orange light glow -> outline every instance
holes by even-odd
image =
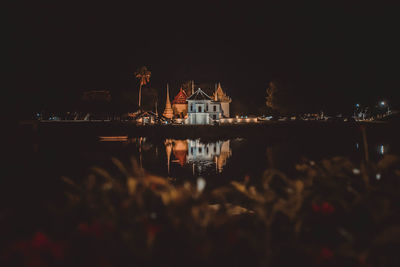
[[[126,141],[128,140],[128,136],[99,136],[99,140],[103,142],[106,141],[120,141],[118,142],[122,141]]]

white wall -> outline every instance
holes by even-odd
[[[188,116],[189,118],[188,123],[191,124],[208,124],[210,123],[209,114],[206,110],[206,105],[210,106],[210,101],[188,101]]]
[[[209,119],[209,114],[207,113],[190,113],[189,116],[189,124],[209,124],[210,120]]]

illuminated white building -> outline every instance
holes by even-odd
[[[209,96],[199,88],[196,92],[194,92],[191,96],[187,98],[188,108],[188,113],[187,124],[210,124],[218,120],[222,117],[222,113],[221,102],[215,101]]]

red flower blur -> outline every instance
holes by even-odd
[[[88,235],[90,235],[99,238],[103,236],[105,234],[103,233],[109,232],[113,229],[113,225],[110,223],[101,223],[97,221],[94,222],[90,224],[86,223],[88,222],[83,222],[78,225],[78,231],[83,234]]]
[[[312,208],[314,212],[319,212],[321,208],[320,207],[318,204],[314,203],[312,203]]]
[[[321,212],[326,215],[332,214],[335,210],[333,206],[329,203],[327,202],[323,202],[321,206]]]
[[[58,260],[63,260],[65,253],[65,247],[63,244],[50,240],[47,235],[41,232],[36,232],[31,240],[18,241],[11,244],[6,251],[5,256],[6,261],[16,256],[21,257],[26,266],[49,266],[48,263],[49,259]]]
[[[327,202],[323,202],[321,205],[315,204],[317,203],[312,203],[312,210],[317,213],[320,213],[324,215],[329,215],[333,213],[334,213],[335,209],[334,206]]]
[[[324,247],[323,247],[320,252],[320,259],[323,260],[331,260],[333,258],[334,254],[332,250],[328,248]]]

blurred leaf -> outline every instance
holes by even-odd
[[[399,243],[400,241],[400,226],[396,225],[397,226],[392,226],[380,232],[374,240],[373,243],[375,245],[381,246],[390,243]]]

